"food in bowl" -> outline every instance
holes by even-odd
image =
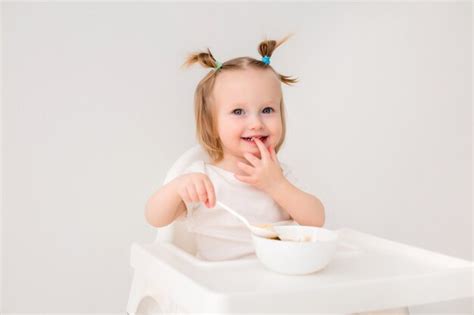
[[[271,223],[266,223],[256,224],[255,226],[262,228],[273,228],[274,226],[285,225],[293,225],[298,224],[293,220],[285,220],[283,221],[279,221]]]
[[[300,275],[309,274],[320,270],[324,268],[329,264],[333,257],[337,248],[338,236],[336,232],[324,228],[296,225],[291,225],[287,226],[273,226],[279,235],[280,240],[264,238],[252,234],[252,238],[257,256],[264,266],[273,271],[280,273],[292,275]]]
[[[271,231],[271,233],[267,235],[265,235],[267,238],[280,240],[279,239],[274,230],[275,225],[276,226],[285,225],[293,225],[298,224],[293,220],[286,220],[282,221],[279,221],[271,223],[268,223],[254,224],[254,227],[256,227],[264,229]],[[265,236],[261,233],[255,233],[258,235]]]
[[[278,235],[281,240],[290,241],[308,242],[323,241],[331,240],[333,237],[333,233],[335,233],[324,228],[320,228],[311,226],[291,225],[286,225],[282,226],[276,226],[273,228]]]

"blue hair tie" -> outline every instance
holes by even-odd
[[[263,57],[262,58],[262,62],[263,62],[267,65],[271,64],[270,63],[270,57],[266,55]]]

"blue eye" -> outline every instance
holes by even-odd
[[[267,107],[263,109],[263,113],[271,113],[275,111],[272,107]]]
[[[239,108],[240,109],[235,109],[231,112],[236,115],[241,115],[243,114],[243,110]]]

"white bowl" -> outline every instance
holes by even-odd
[[[273,226],[274,230],[277,231],[281,239],[306,239],[306,241],[297,241],[270,239],[257,236],[252,234],[252,238],[257,256],[264,266],[275,272],[292,275],[300,275],[309,274],[320,270],[327,266],[334,256],[337,247],[338,237],[337,233],[324,228],[295,225],[288,225],[284,226]]]

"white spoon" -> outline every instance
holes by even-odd
[[[276,238],[278,235],[271,227],[267,228],[261,228],[250,224],[247,219],[242,216],[232,209],[224,204],[220,203],[222,202],[217,201],[216,204],[217,204],[236,217],[244,223],[255,235],[267,238]]]

